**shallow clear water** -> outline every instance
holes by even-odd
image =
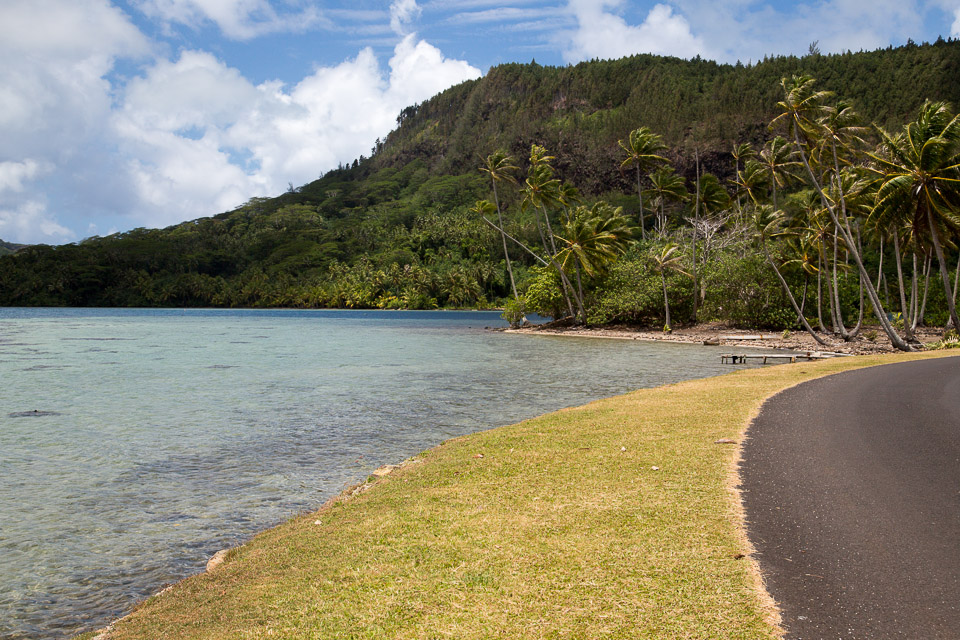
[[[166,584],[202,570],[209,556],[301,511],[311,509],[382,464],[396,462],[452,437],[634,389],[731,371],[720,363],[716,347],[506,334],[483,329],[503,324],[497,313],[324,311],[0,309],[0,638],[56,638],[101,626]]]

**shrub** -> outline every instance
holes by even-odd
[[[509,323],[511,327],[519,327],[525,318],[525,300],[522,295],[519,299],[513,298],[508,299],[504,307],[501,317]]]
[[[533,312],[545,317],[558,318],[567,315],[566,304],[563,295],[560,278],[554,269],[547,267],[536,267],[531,269],[533,276],[524,296],[526,310]]]

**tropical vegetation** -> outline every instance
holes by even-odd
[[[957,326],[960,124],[951,105],[960,101],[960,40],[831,56],[778,57],[747,65],[643,56],[557,68],[513,64],[496,67],[480,80],[464,83],[399,114],[398,128],[364,157],[275,198],[254,198],[236,210],[159,230],[140,229],[59,247],[28,246],[0,258],[0,305],[269,306],[364,308],[502,307],[513,323],[533,312],[582,324],[631,324],[670,328],[679,322],[715,321],[760,328],[803,329],[819,340],[856,338],[870,323],[899,349],[912,350],[919,325]]]

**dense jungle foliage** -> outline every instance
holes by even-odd
[[[6,242],[0,240],[0,255],[12,253],[24,247],[25,245],[18,244]]]
[[[360,159],[275,198],[256,198],[233,211],[163,229],[139,229],[62,246],[5,247],[17,252],[0,256],[0,305],[424,308],[505,305],[513,319],[531,311],[588,322],[669,326],[672,321],[719,320],[736,325],[787,328],[809,321],[825,331],[847,336],[879,307],[908,336],[914,323],[946,323],[954,293],[940,269],[935,239],[944,265],[956,257],[956,190],[921,201],[884,192],[893,177],[928,176],[930,158],[911,159],[906,124],[912,122],[937,141],[941,180],[930,188],[949,188],[959,133],[948,103],[960,103],[960,40],[868,52],[772,58],[736,66],[646,55],[560,67],[508,63],[401,112],[397,128]],[[937,112],[926,101],[947,101]]]

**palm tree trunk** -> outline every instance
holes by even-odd
[[[911,307],[907,305],[905,293],[905,289],[902,268],[902,259],[899,242],[899,235],[898,231],[895,227],[893,231],[895,261],[897,269],[899,294],[900,298],[901,316],[903,319],[905,332],[907,339],[913,337],[910,328]],[[916,278],[916,261],[914,256],[914,278]]]
[[[957,293],[958,287],[960,287],[960,251],[958,251],[958,256],[957,267],[955,271],[954,284],[954,300],[956,303]]]
[[[818,247],[818,261],[817,284],[817,318],[820,331],[825,334],[828,333],[823,321],[822,306],[822,272],[823,268],[822,247]]]
[[[768,250],[765,240],[765,235],[761,232],[761,242],[764,253],[768,262],[773,269],[795,311],[796,311],[805,330],[814,338],[816,342],[824,346],[831,346],[816,334],[803,315],[787,283],[776,266]]]
[[[576,318],[578,313],[574,309],[571,299],[571,292],[576,301],[580,313],[581,321],[585,323],[585,313],[582,302],[577,296],[572,284],[569,280],[560,266],[555,260],[557,253],[554,236],[546,208],[542,204],[539,208],[543,215],[549,240],[549,247],[543,237],[543,232],[541,229],[541,238],[544,243],[544,247],[550,256],[550,261],[557,270],[561,278],[563,294],[569,310],[572,317]]]
[[[909,326],[908,335],[912,335],[913,329],[916,325],[916,320],[918,316],[918,312],[919,304],[918,297],[919,276],[917,266],[917,257],[915,251],[912,254],[912,277],[911,282],[910,307],[909,317],[905,317],[905,327]]]
[[[806,302],[809,280],[809,274],[805,272],[804,285],[802,297],[800,305],[800,316],[802,316],[804,312],[805,302]],[[797,322],[800,322],[799,316]]]
[[[641,181],[641,173],[639,161],[636,168],[637,184],[639,203],[639,217],[642,235],[642,239],[646,241],[646,236],[644,218],[643,199]]]
[[[837,331],[845,341],[850,341],[850,335],[845,328],[840,300],[838,279],[837,278],[837,257],[838,245],[837,236],[835,232],[834,237],[834,250],[832,276],[833,280],[833,292],[835,303],[835,319]]]
[[[664,297],[665,309],[665,331],[671,331],[671,325],[669,304],[664,270],[661,267],[661,277]]]
[[[954,298],[940,240],[933,217],[932,211],[928,208],[925,208],[932,240],[936,254],[945,291],[950,317],[954,330],[960,331],[960,321],[957,316],[956,306],[954,302]]]
[[[556,256],[557,252],[555,241],[555,237],[552,231],[552,227],[550,222],[548,213],[545,206],[541,205],[541,207],[546,225],[548,236],[550,241],[551,255]]]
[[[880,241],[879,255],[878,276],[877,283],[876,287],[878,290],[881,285],[881,281],[883,265],[884,253],[883,242],[884,238],[881,234]]]
[[[869,297],[874,306],[875,313],[884,331],[895,348],[904,351],[914,351],[914,349],[897,334],[887,318],[876,290],[870,282],[861,258],[847,229],[842,226],[836,211],[829,201],[820,184],[816,179],[799,139],[798,128],[794,122],[793,128],[794,140],[804,165],[812,182],[831,218],[835,225],[839,227],[844,235],[844,240],[853,255],[859,271],[868,286],[867,291]]]
[[[741,194],[740,189],[738,184],[736,187],[736,193],[738,213],[739,218],[742,219],[743,215],[743,212],[741,200]],[[739,156],[735,156],[735,167],[734,180],[735,184],[740,180],[739,173]]]
[[[584,296],[581,277],[581,270],[579,264],[575,263],[575,269],[576,281],[578,296],[580,300],[581,308],[584,313],[582,320],[586,325],[585,307],[583,305]]]
[[[502,233],[509,239],[522,248],[536,260],[545,266],[553,266],[560,275],[562,284],[568,286],[572,287],[561,267],[550,255],[549,261],[545,260],[529,247],[522,242],[511,236],[483,215],[482,218],[489,226]],[[571,317],[577,317],[568,296],[566,300]],[[578,305],[583,313],[583,317],[586,317],[582,302],[578,298]]]
[[[858,306],[858,319],[856,325],[850,332],[850,337],[853,338],[857,336],[861,330],[863,325],[864,313],[865,308],[864,301],[864,292],[862,275],[858,280],[858,291],[859,295]],[[862,240],[859,225],[857,228],[857,239],[858,249],[862,255]]]
[[[929,278],[932,260],[928,254],[925,259],[925,264],[923,272],[924,278],[924,291],[920,310],[916,322],[921,325],[925,325],[925,310],[927,302],[927,298],[929,287]],[[914,329],[917,328],[915,324]]]
[[[859,276],[859,302],[858,319],[856,324],[853,329],[849,333],[850,339],[855,338],[860,332],[862,328],[865,312],[864,297],[864,290],[862,276]]]
[[[516,301],[520,299],[519,298],[515,283],[514,275],[512,269],[511,261],[509,256],[505,232],[501,231],[501,235],[506,263],[508,273],[512,292]],[[501,230],[504,228],[503,220],[498,198],[498,194],[496,186],[496,180],[493,180],[493,189],[498,216],[498,220]]]
[[[693,324],[697,323],[699,291],[697,280],[697,221],[699,221],[700,189],[700,170],[698,150],[695,148],[696,176],[696,195],[693,231],[692,249],[693,253],[692,274],[694,298],[693,296],[692,319]]]

